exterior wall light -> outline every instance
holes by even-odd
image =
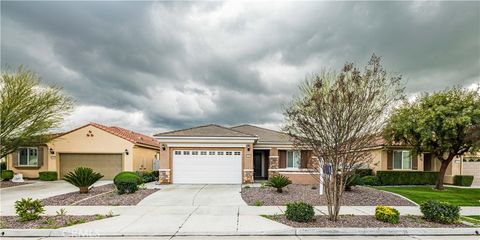
[[[250,151],[250,144],[247,144],[247,151]]]
[[[161,147],[162,151],[165,151],[166,149],[166,144],[162,144]]]
[[[125,149],[125,154],[128,155],[129,155],[129,153],[128,149]]]
[[[49,153],[53,155],[54,153],[55,155],[55,151],[51,148],[49,148]]]

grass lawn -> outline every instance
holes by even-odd
[[[472,189],[461,188],[447,187],[442,191],[435,190],[433,186],[411,186],[405,187],[397,186],[393,187],[385,186],[377,187],[375,188],[387,191],[399,194],[419,204],[425,201],[430,200],[437,200],[450,203],[455,205],[462,206],[480,206],[480,188]]]
[[[465,216],[461,217],[461,220],[463,220],[471,223],[475,225],[480,225],[480,215],[475,215],[473,216]]]

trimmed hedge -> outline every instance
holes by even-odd
[[[474,178],[474,176],[468,175],[455,175],[454,178],[454,185],[461,186],[471,186],[473,182]]]
[[[14,175],[14,172],[11,170],[2,170],[0,176],[1,174],[1,178],[3,181],[7,181],[12,179]]]
[[[355,172],[355,174],[359,175],[361,177],[368,176],[372,176],[373,174],[373,170],[371,169],[356,169]]]
[[[53,181],[58,180],[58,175],[56,171],[41,171],[43,172],[39,172],[39,179],[43,181]]]
[[[450,224],[458,222],[460,218],[460,207],[447,203],[434,200],[429,200],[420,204],[420,209],[426,220],[446,224]]]
[[[378,186],[382,185],[378,177],[376,176],[365,176],[360,179],[362,180],[360,180],[363,185],[372,186]]]
[[[142,180],[141,179],[135,172],[124,171],[117,174],[114,178],[114,184],[116,185],[119,181],[126,180],[134,180],[138,186],[139,185],[142,184]]]
[[[122,172],[118,174],[117,174],[114,179],[114,183],[117,189],[117,193],[121,195],[121,194],[128,193],[133,193],[137,191],[138,189],[138,185],[143,183],[142,180],[136,173],[132,172]]]
[[[438,176],[438,172],[411,171],[377,171],[376,175],[380,181],[384,185],[434,185]]]
[[[286,218],[292,221],[301,222],[307,222],[311,221],[314,217],[315,212],[313,206],[309,204],[302,202],[293,202],[291,203],[287,203],[286,205],[286,209],[285,214]]]

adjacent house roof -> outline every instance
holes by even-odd
[[[255,135],[250,134],[239,131],[218,125],[213,124],[206,125],[200,126],[184,129],[167,132],[160,133],[153,135],[159,137],[255,137]]]
[[[291,143],[292,141],[290,137],[285,133],[269,129],[259,127],[251,125],[245,124],[246,125],[241,125],[233,127],[231,129],[242,132],[252,135],[254,135],[258,137],[258,142],[260,143],[264,142],[281,143]]]
[[[92,122],[90,123],[62,134],[57,136],[58,137],[75,131],[88,126],[93,126],[112,134],[138,145],[144,145],[157,148],[159,147],[159,142],[155,139],[152,137],[139,133],[126,129],[115,126],[107,126]]]

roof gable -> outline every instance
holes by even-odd
[[[292,142],[291,138],[285,133],[278,131],[273,130],[246,124],[245,125],[241,125],[233,127],[231,129],[242,132],[252,135],[254,135],[258,137],[258,142]]]
[[[219,125],[214,124],[206,125],[183,129],[167,132],[155,134],[154,136],[161,137],[159,136],[168,137],[256,137],[252,135],[232,129],[224,127]]]

